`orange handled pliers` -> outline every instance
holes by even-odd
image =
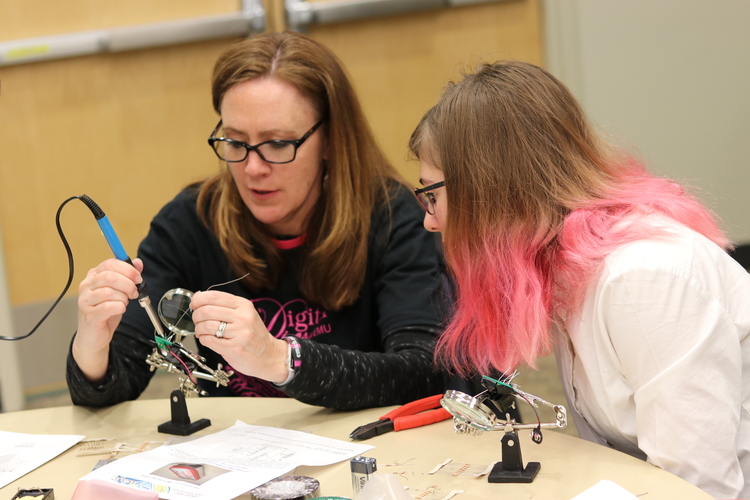
[[[423,426],[450,418],[451,414],[446,410],[441,408],[440,401],[444,395],[440,394],[411,402],[396,409],[381,417],[376,421],[356,428],[349,437],[355,440],[363,440],[392,431],[398,431]]]

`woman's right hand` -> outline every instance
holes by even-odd
[[[140,259],[133,259],[133,265],[116,259],[109,259],[88,272],[86,278],[79,284],[78,309],[78,329],[72,348],[73,357],[84,375],[92,382],[100,382],[106,374],[109,356],[109,345],[129,301],[138,297],[137,284],[142,281],[141,272],[144,266]]]

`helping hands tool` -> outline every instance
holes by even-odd
[[[152,371],[156,369],[163,369],[168,372],[180,374],[180,389],[184,394],[195,393],[202,395],[208,394],[197,385],[196,377],[214,382],[218,385],[228,386],[229,378],[233,373],[224,371],[220,363],[215,371],[205,365],[205,358],[181,345],[184,332],[176,330],[170,327],[170,335],[166,334],[149,298],[145,281],[141,281],[137,286],[139,295],[137,300],[146,313],[155,329],[154,342],[156,346],[146,360]],[[86,195],[81,195],[80,199],[92,212],[107,242],[116,258],[132,265],[132,261],[124,249],[111,224],[101,208],[90,198]],[[195,366],[204,371],[196,371]]]
[[[419,427],[451,418],[451,414],[440,405],[443,395],[436,395],[411,402],[395,409],[380,418],[376,421],[356,428],[349,437],[355,440],[363,440],[392,431],[397,431]]]
[[[520,444],[516,430],[531,429],[531,438],[534,443],[542,444],[542,427],[564,429],[567,425],[567,414],[564,406],[550,403],[539,397],[520,390],[517,385],[511,382],[516,373],[503,380],[497,380],[486,376],[482,376],[482,384],[487,390],[473,397],[459,391],[451,390],[446,392],[441,401],[442,406],[454,416],[454,432],[475,435],[480,435],[483,431],[502,430],[506,433],[501,440],[502,448],[502,461],[495,464],[488,477],[488,483],[529,483],[533,481],[541,466],[539,462],[530,462],[524,467],[521,454]],[[521,399],[531,406],[538,422],[530,424],[517,423],[506,411],[510,398]],[[541,422],[537,411],[538,403],[550,407],[555,411],[555,422]],[[505,420],[499,419],[489,403],[505,414]]]

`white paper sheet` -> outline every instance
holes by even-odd
[[[607,480],[601,480],[600,482],[576,496],[571,500],[638,500],[638,497],[629,492],[614,482]]]
[[[158,492],[160,498],[168,500],[204,499],[229,500],[301,465],[316,466],[328,465],[345,460],[370,450],[373,446],[320,437],[308,433],[277,428],[248,425],[238,421],[233,427],[198,439],[169,446],[165,446],[143,453],[122,458],[91,472],[82,479],[98,479],[123,484],[139,489]]]
[[[25,434],[0,431],[0,489],[52,459],[80,441],[85,436],[73,435],[45,435]]]

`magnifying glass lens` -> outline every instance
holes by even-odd
[[[194,334],[195,326],[192,317],[192,312],[190,305],[192,299],[193,293],[185,289],[177,288],[166,292],[158,304],[158,314],[164,325],[172,332],[184,335]]]
[[[483,405],[482,401],[459,391],[452,391],[447,391],[441,401],[441,405],[459,420],[469,425],[474,428],[484,431],[492,431],[494,428],[494,414]]]

